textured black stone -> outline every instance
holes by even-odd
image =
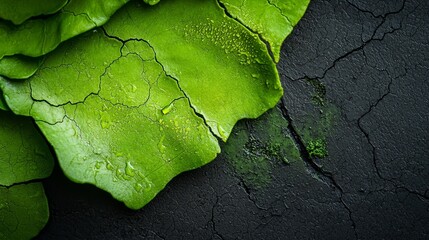
[[[247,186],[222,155],[212,163],[199,169],[179,175],[150,203],[139,211],[129,210],[106,193],[92,186],[75,184],[66,179],[58,168],[44,184],[49,200],[51,215],[50,221],[37,239],[429,239],[429,101],[427,95],[429,91],[429,6],[428,0],[340,1],[312,0],[307,13],[284,45],[279,66],[285,93],[279,108],[283,110],[284,126],[288,126],[301,151],[303,160],[285,164],[280,161],[271,161],[273,181],[267,187],[258,189]],[[325,101],[338,109],[338,116],[327,133],[328,157],[321,159],[311,159],[303,147],[306,141],[303,132],[309,119],[320,116],[320,107],[311,100],[315,92],[308,80],[315,80],[326,87]],[[253,129],[254,120],[243,123],[257,140],[259,133]]]

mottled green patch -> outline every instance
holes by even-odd
[[[300,155],[298,149],[289,135],[287,130],[288,122],[282,116],[281,112],[277,109],[273,109],[268,112],[256,120],[251,120],[240,122],[234,130],[232,138],[222,147],[223,151],[222,156],[225,157],[236,173],[244,182],[248,186],[255,189],[259,189],[269,185],[272,179],[271,172],[275,162],[283,162],[287,164],[294,162],[300,159]]]
[[[266,143],[264,150],[265,154],[271,158],[275,158],[283,161],[286,163],[290,163],[300,159],[300,154],[293,140],[289,135],[288,124],[289,124],[287,120],[283,118],[281,111],[278,109],[273,109],[268,112],[262,116],[255,122],[254,126],[255,133],[262,141]]]
[[[261,142],[250,139],[250,135],[245,126],[245,122],[240,122],[237,126],[233,133],[233,137],[228,143],[223,146],[223,151],[222,156],[226,158],[234,170],[238,177],[242,179],[247,186],[256,189],[262,188],[268,186],[271,181],[271,166],[267,157],[262,153],[264,148]]]
[[[326,99],[326,88],[320,80],[316,79],[305,79],[314,89],[314,93],[311,98],[314,104],[314,114],[310,114],[308,119],[302,121],[302,127],[297,130],[302,139],[310,158],[325,158],[328,154],[328,146],[327,137],[335,122],[338,115],[338,109]]]
[[[323,158],[327,156],[328,154],[326,143],[323,139],[317,139],[315,140],[310,140],[307,145],[306,148],[307,152],[308,152],[310,157],[313,158]]]
[[[323,83],[319,82],[321,81],[317,79],[307,79],[307,82],[311,84],[312,85],[314,89],[314,93],[312,97],[312,100],[316,105],[323,106],[321,107],[325,106],[326,98],[326,88]]]

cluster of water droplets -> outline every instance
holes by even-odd
[[[96,161],[94,166],[96,171],[105,170],[109,171],[113,173],[113,182],[122,181],[131,181],[136,182],[132,185],[136,191],[140,193],[147,192],[154,186],[153,184],[141,171],[134,167],[131,161],[125,161],[125,167],[123,163],[116,165],[109,160],[103,161]],[[123,153],[115,153],[116,157],[121,158],[119,157],[124,157]],[[127,156],[128,159],[131,156]]]
[[[232,22],[232,20],[224,20],[220,22],[207,18],[206,21],[186,25],[183,34],[184,38],[188,41],[199,41],[199,42],[215,46],[223,50],[226,58],[234,57],[239,59],[241,65],[248,65],[262,62],[259,58],[258,54],[256,54],[258,37],[249,32],[244,28]]]

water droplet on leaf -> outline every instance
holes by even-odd
[[[135,175],[135,170],[131,163],[128,161],[126,164],[125,171],[126,175],[131,176],[131,177]]]

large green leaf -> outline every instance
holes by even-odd
[[[69,1],[65,0],[1,0],[0,5],[0,18],[12,21],[15,24],[21,24],[26,20],[32,17],[42,15],[52,14],[56,12],[62,8]]]
[[[0,185],[7,186],[17,183],[25,182],[31,180],[45,178],[49,176],[53,167],[53,159],[44,139],[35,128],[30,118],[19,116],[17,116],[10,112],[0,110]]]
[[[215,135],[226,141],[234,124],[241,118],[255,118],[276,104],[282,93],[277,71],[264,43],[255,35],[237,21],[226,16],[216,1],[182,0],[170,0],[151,7],[134,2],[127,5],[113,17],[105,27],[106,34],[99,29],[64,43],[47,57],[37,73],[27,81],[20,82],[3,79],[0,83],[9,107],[16,113],[33,117],[55,149],[61,166],[68,177],[77,182],[91,183],[107,191],[131,208],[140,208],[149,201],[175,176],[181,172],[199,167],[214,159],[220,150]]]
[[[21,116],[17,116],[10,112],[0,111],[0,239],[28,239],[35,236],[41,230],[48,220],[49,215],[46,197],[41,183],[34,183],[26,184],[26,182],[48,177],[52,171],[53,165],[53,160],[48,147],[43,138],[34,126],[31,119]]]
[[[28,184],[24,184],[13,186],[9,188],[0,186],[0,240],[23,240],[30,239],[38,234],[47,222],[49,217],[49,212],[47,200],[41,183],[32,183]]]
[[[190,101],[196,111],[203,116],[213,132],[224,140],[228,138],[232,128],[239,119],[246,118],[255,118],[276,104],[282,94],[282,90],[275,64],[271,60],[265,46],[259,39],[257,35],[253,34],[236,21],[226,16],[216,1],[178,0],[163,1],[155,7],[149,8],[133,3],[128,5],[113,18],[106,27],[106,32],[122,39],[145,39],[155,49],[157,60],[161,62],[167,74],[179,80],[179,85]],[[129,20],[133,24],[126,24]]]
[[[112,193],[114,197],[125,202],[130,208],[139,208],[153,198],[171,178],[183,171],[198,167],[212,160],[219,151],[218,143],[201,118],[195,115],[186,98],[179,88],[175,80],[165,75],[161,66],[155,61],[152,49],[145,42],[130,41],[121,49],[122,43],[108,38],[101,31],[85,35],[73,42],[62,47],[49,56],[41,70],[27,82],[5,82],[5,96],[15,111],[33,116],[42,130],[54,147],[62,167],[67,175],[74,181],[92,183]],[[64,51],[69,53],[68,64],[55,67],[63,57]],[[61,95],[55,94],[68,89]],[[100,50],[106,54],[99,55]]]

